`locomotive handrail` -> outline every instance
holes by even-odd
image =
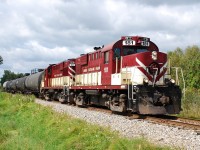
[[[176,73],[175,71],[175,83],[178,85],[180,85],[180,82],[178,73],[179,69],[181,74],[183,85],[183,90],[182,91],[184,100],[185,98],[185,81],[182,68],[178,67],[171,67],[167,68],[166,66],[167,70],[170,69],[168,70],[175,69]],[[125,71],[122,72],[125,72],[127,75],[128,72],[132,72],[134,74],[136,68],[140,68],[138,67],[142,68],[142,66],[135,66],[133,67],[134,69],[130,71],[127,70],[127,67]],[[130,85],[133,86],[133,82],[130,83],[126,75],[126,81],[128,81],[128,85],[132,84]],[[170,74],[171,76],[171,72],[170,70]],[[147,70],[147,67],[146,68]],[[128,91],[129,93],[129,90]]]
[[[156,78],[158,74],[158,68],[156,68],[156,72],[153,76],[153,88],[155,86]]]
[[[175,80],[177,85],[179,85],[178,71],[180,69],[181,74],[183,82],[183,91],[182,91],[184,99],[185,99],[185,81],[182,68],[180,67],[169,67],[175,69],[176,71],[176,78],[175,76],[176,79]]]

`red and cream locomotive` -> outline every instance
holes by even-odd
[[[121,39],[108,45],[101,47],[95,47],[93,52],[87,54],[83,54],[79,57],[74,59],[69,59],[58,64],[54,64],[45,69],[43,77],[41,81],[40,94],[43,97],[47,100],[58,100],[63,103],[74,104],[79,106],[96,105],[105,106],[113,111],[122,112],[135,112],[141,114],[178,114],[181,110],[181,90],[170,77],[167,70],[167,54],[160,52],[158,48],[149,38],[137,36],[123,36]]]

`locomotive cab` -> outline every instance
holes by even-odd
[[[125,37],[123,36],[119,41],[114,44],[111,52],[113,52],[112,65],[111,64],[112,70],[111,84],[114,85],[129,84],[133,82],[135,84],[143,84],[144,77],[143,73],[146,71],[145,75],[147,75],[149,71],[152,72],[157,69],[159,72],[159,69],[163,64],[164,66],[167,59],[165,55],[166,54],[159,53],[159,50],[157,46],[152,42],[151,42],[149,38],[141,37],[135,36],[137,37]],[[158,54],[160,58],[158,60]],[[121,82],[118,81],[121,80]],[[139,69],[140,71],[137,70]]]

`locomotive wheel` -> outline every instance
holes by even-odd
[[[71,92],[68,96],[68,104],[71,105],[76,105],[76,97],[77,97],[74,92]]]
[[[52,99],[56,101],[59,101],[60,92],[56,92],[52,95]]]
[[[59,103],[60,101],[61,103],[62,104],[66,104],[67,103],[67,99],[61,92],[58,96]]]
[[[52,101],[49,94],[47,92],[44,96],[45,100],[48,101]]]
[[[120,94],[120,96],[115,95],[113,96],[111,101],[110,102],[110,109],[115,112],[125,112],[126,110],[126,104],[125,106],[126,98],[127,98],[125,94]]]
[[[81,107],[85,107],[86,105],[86,101],[85,103],[86,98],[84,93],[78,93],[80,94],[76,97],[75,102],[77,106]]]

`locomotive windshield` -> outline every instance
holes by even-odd
[[[124,47],[123,50],[123,56],[134,54],[143,52],[147,52],[148,50],[144,48],[130,47]]]

